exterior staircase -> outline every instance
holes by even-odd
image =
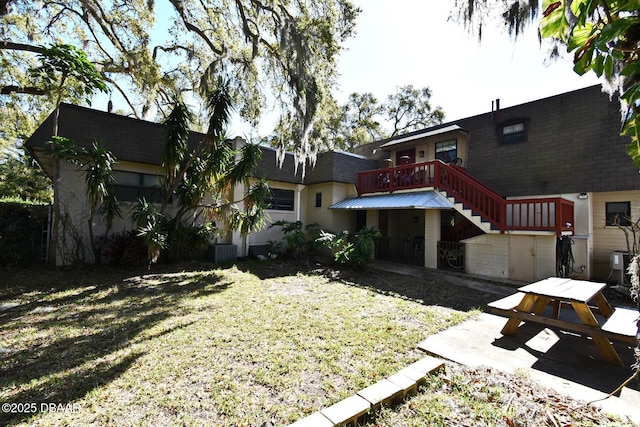
[[[465,169],[459,166],[448,165],[439,160],[427,162],[403,165],[358,173],[358,189],[359,195],[371,193],[390,192],[401,190],[423,190],[427,188],[434,189],[454,203],[455,209],[486,233],[501,233],[517,231],[526,232],[554,232],[558,235],[573,234],[574,214],[573,202],[559,197],[547,198],[513,199],[508,200],[503,197],[467,173]]]
[[[485,233],[489,234],[492,233],[500,233],[500,231],[492,227],[491,223],[482,219],[482,216],[476,213],[471,209],[466,207],[464,203],[459,202],[453,197],[449,196],[446,191],[439,191],[439,193],[452,202],[456,211],[460,213],[464,217],[476,226]]]

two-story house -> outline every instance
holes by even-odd
[[[640,219],[640,176],[625,151],[626,138],[621,137],[619,104],[595,86],[503,109],[498,102],[486,113],[358,147],[355,154],[332,151],[318,154],[316,166],[308,169],[304,180],[294,167],[293,156],[287,154],[283,167],[277,167],[275,151],[266,147],[254,177],[267,176],[272,190],[270,222],[281,220],[317,223],[325,230],[355,232],[365,226],[379,228],[384,236],[376,243],[376,257],[435,268],[455,270],[490,277],[529,281],[557,275],[559,242],[571,244],[574,275],[586,278],[603,279],[620,277],[621,262],[613,263],[626,249],[625,235],[615,224],[615,220]],[[59,133],[88,147],[96,139],[110,148],[119,159],[115,172],[127,204],[157,182],[164,133],[161,125],[96,110],[63,104],[59,119]],[[80,173],[75,166],[65,164],[61,176],[61,199],[70,216],[85,225],[87,208]],[[244,237],[227,232],[221,240],[238,245],[238,256],[248,255],[250,246],[259,246],[283,236],[276,226]],[[51,162],[42,147],[49,137],[53,118],[49,117],[25,144],[50,175]],[[247,188],[237,187],[228,198],[237,201]],[[133,227],[124,218],[114,226],[114,231]],[[105,225],[96,223],[96,235]]]
[[[335,205],[335,209],[359,209],[366,206],[368,224],[379,226],[384,235],[380,256],[415,255],[424,245],[424,256],[418,255],[417,261],[429,268],[450,268],[490,277],[529,281],[557,275],[557,252],[560,235],[570,244],[574,260],[572,273],[580,277],[603,279],[620,277],[621,260],[613,252],[627,252],[624,233],[615,225],[616,217],[624,224],[627,218],[640,219],[640,175],[625,152],[628,139],[620,136],[620,114],[618,102],[602,92],[599,85],[583,89],[507,108],[500,109],[498,99],[490,112],[359,147],[357,153],[379,160],[380,169],[358,174],[358,197]],[[418,194],[424,194],[425,201],[413,200]]]

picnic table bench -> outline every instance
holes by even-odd
[[[601,291],[607,284],[561,278],[550,278],[519,288],[518,292],[487,304],[494,314],[509,317],[501,332],[504,335],[515,335],[521,322],[533,322],[590,336],[607,362],[622,365],[622,361],[609,340],[635,343],[637,339],[639,313],[637,309],[622,307],[613,310]],[[560,310],[563,305],[571,306],[581,323],[560,318]],[[594,314],[600,314],[607,320],[601,326]],[[552,306],[551,315],[546,309]]]

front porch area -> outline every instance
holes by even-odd
[[[366,218],[366,226],[380,230],[381,236],[375,243],[375,259],[378,260],[429,268],[465,272],[465,245],[462,240],[473,236],[482,235],[482,231],[453,209],[440,209],[428,204],[420,206],[388,209],[369,209],[361,212],[358,216]]]
[[[335,204],[329,208],[353,212],[353,233],[365,226],[379,230],[382,237],[375,242],[375,259],[430,269],[473,274],[501,279],[532,281],[556,275],[556,231],[550,230],[533,232],[516,230],[502,233],[498,230],[485,231],[449,200],[436,190],[416,193],[377,194],[347,199]]]

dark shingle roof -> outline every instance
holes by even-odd
[[[58,135],[69,138],[86,148],[90,148],[94,141],[98,141],[105,145],[120,160],[157,165],[161,163],[163,146],[166,139],[165,129],[162,124],[142,120],[83,107],[67,104],[60,104]],[[50,138],[53,130],[54,113],[52,113],[39,127],[27,141],[25,145],[30,149],[42,149]],[[204,135],[193,131],[189,143],[195,145]]]
[[[61,104],[60,109],[58,135],[72,139],[85,148],[90,148],[93,142],[98,140],[112,151],[118,160],[157,165],[161,164],[162,152],[166,138],[164,126],[161,124],[68,104]],[[307,166],[304,183],[316,183],[334,181],[352,183],[357,182],[357,172],[377,167],[375,162],[356,155],[340,152],[326,152],[318,155],[315,167]],[[270,180],[294,183],[302,183],[302,168],[295,169],[294,156],[290,153],[286,154],[284,163],[281,168],[276,162],[276,151],[269,147],[262,147],[263,154],[253,175],[259,177],[266,176]],[[54,114],[53,112],[38,128],[26,142],[27,148],[33,152],[44,149],[47,141],[52,137]],[[205,135],[201,133],[191,132],[190,145],[195,146]]]

